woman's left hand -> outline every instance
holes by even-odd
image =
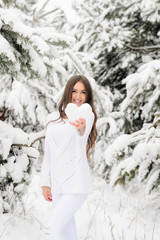
[[[79,120],[75,120],[76,123],[72,122],[69,123],[74,126],[79,130],[81,130],[85,128],[86,123],[85,119],[79,118]]]

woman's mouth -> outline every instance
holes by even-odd
[[[73,100],[73,104],[74,103],[78,105],[81,104],[81,101],[79,100]]]

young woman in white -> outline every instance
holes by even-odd
[[[68,80],[61,100],[58,106],[58,110],[48,115],[47,120],[47,124],[44,155],[41,172],[40,180],[40,184],[42,188],[43,195],[46,201],[52,201],[53,205],[53,209],[51,214],[45,225],[47,240],[77,240],[77,236],[74,215],[76,212],[82,205],[86,199],[89,193],[93,193],[93,189],[91,176],[87,158],[88,158],[94,146],[97,135],[96,124],[97,117],[94,106],[93,97],[93,92],[90,84],[87,78],[82,75],[75,75]],[[78,107],[87,102],[91,107],[92,110],[87,119],[80,118],[73,122],[70,122],[65,112],[68,103],[73,103]]]

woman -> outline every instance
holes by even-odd
[[[74,215],[76,212],[82,205],[86,199],[88,194],[94,191],[93,190],[92,181],[88,164],[87,157],[89,158],[90,153],[94,146],[97,134],[96,125],[97,116],[94,108],[93,97],[93,92],[90,84],[87,78],[82,75],[75,75],[68,80],[61,100],[58,107],[58,111],[48,114],[44,156],[41,172],[40,183],[42,189],[43,195],[46,201],[52,201],[53,205],[53,210],[46,224],[47,240],[77,240],[76,228],[74,219]],[[92,109],[91,113],[86,120],[81,118],[76,120],[75,122],[70,122],[65,112],[68,103],[74,103],[79,107],[84,103],[88,103]]]

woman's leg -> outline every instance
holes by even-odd
[[[48,240],[75,240],[77,239],[76,232],[76,228],[74,219],[74,215],[76,212],[82,205],[86,199],[88,195],[86,194],[52,194],[53,208],[52,212],[48,220],[46,225],[48,228]]]
[[[52,204],[54,209],[59,200],[62,195],[63,194],[54,194],[54,199],[52,199]],[[49,230],[48,225],[49,220],[48,219],[44,227],[44,233],[48,235],[49,234]],[[53,192],[52,195],[53,197]],[[49,218],[50,220],[50,217]]]
[[[72,239],[76,240],[77,238],[77,234],[75,221],[74,216],[64,227],[62,230],[62,233],[63,239],[69,239],[73,240]]]

